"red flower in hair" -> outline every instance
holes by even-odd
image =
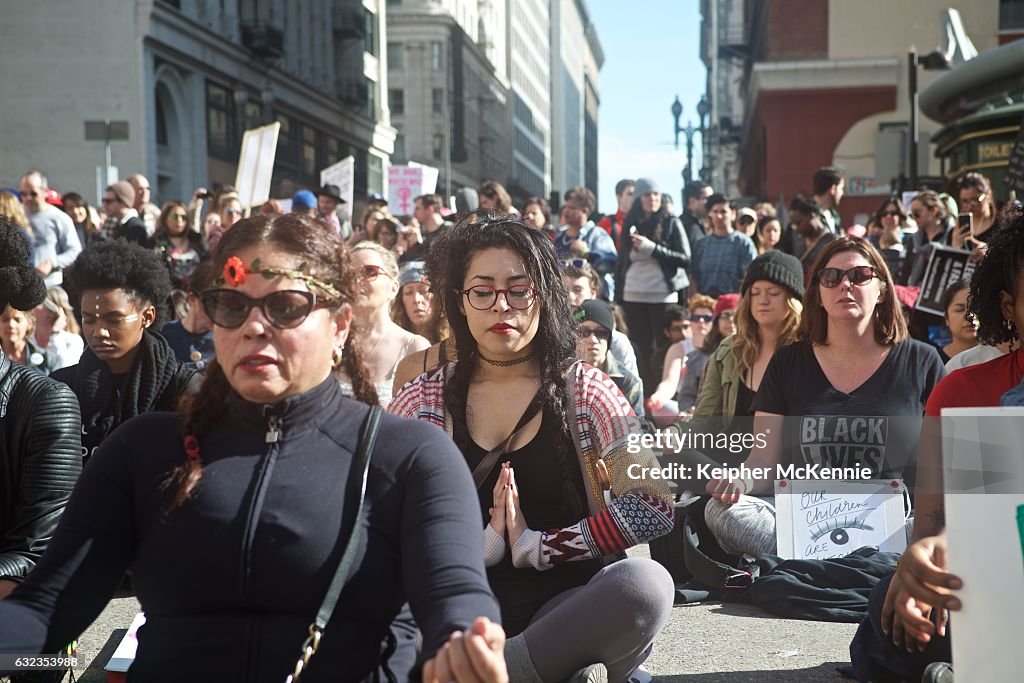
[[[231,256],[226,262],[224,268],[223,275],[225,282],[233,287],[237,287],[241,285],[246,281],[247,273],[245,266],[241,259],[236,256]]]

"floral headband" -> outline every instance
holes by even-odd
[[[306,282],[308,286],[317,288],[336,299],[342,299],[341,295],[334,286],[310,275],[307,262],[302,262],[297,269],[291,269],[275,267],[264,267],[260,262],[259,258],[254,259],[247,268],[240,258],[232,255],[225,263],[222,276],[214,282],[218,285],[227,284],[236,288],[244,283],[250,274],[258,274],[269,280],[276,276],[285,276]]]

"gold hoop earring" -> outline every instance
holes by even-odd
[[[336,368],[340,367],[343,361],[343,354],[342,349],[337,347],[332,350],[331,358],[332,360],[332,367]]]

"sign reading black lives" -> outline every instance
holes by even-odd
[[[969,262],[970,252],[939,245],[935,245],[922,282],[918,299],[915,306],[916,310],[934,314],[942,317],[946,313],[940,308],[943,294],[949,286],[962,279],[969,280],[975,268],[975,264]]]
[[[1024,122],[1023,120],[1019,133],[1009,156],[1007,172],[1006,171],[1005,180],[1008,190],[1017,192],[1020,195],[1024,195]]]

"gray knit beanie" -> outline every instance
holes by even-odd
[[[768,281],[787,288],[798,298],[802,300],[804,295],[804,275],[802,266],[799,260],[793,256],[777,250],[771,250],[757,257],[748,268],[741,287],[741,295],[745,295],[753,283],[760,280]]]

